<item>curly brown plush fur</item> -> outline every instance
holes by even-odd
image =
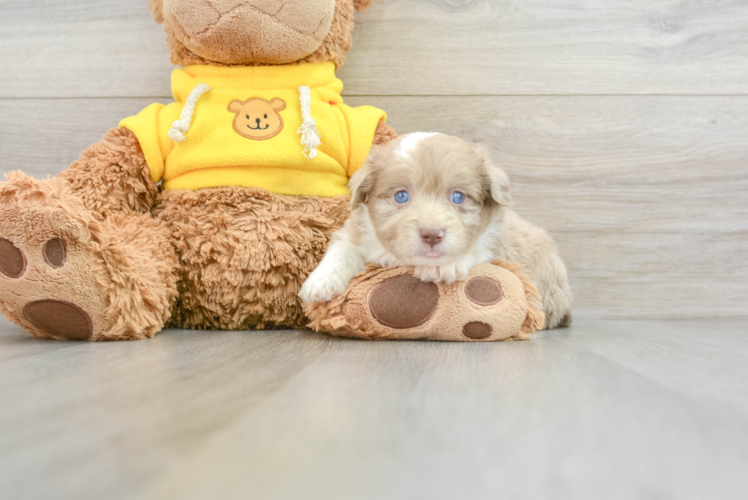
[[[160,24],[164,22],[163,13],[163,0],[149,0],[149,7],[155,21]]]
[[[373,2],[373,0],[354,0],[354,5],[356,10],[360,12],[361,12],[370,6]]]
[[[101,142],[90,147],[82,153],[80,159],[72,164],[68,169],[60,174],[60,178],[68,182],[70,189],[78,195],[89,210],[104,216],[114,213],[148,212],[155,202],[158,189],[152,179],[142,151],[134,133],[126,129],[110,129]]]
[[[397,139],[398,136],[394,128],[391,127],[384,122],[380,122],[375,132],[373,143],[376,147],[377,146],[385,145],[394,140]]]
[[[195,191],[164,191],[154,212],[171,230],[172,241],[179,255],[179,299],[171,324],[179,327],[235,330],[279,326],[304,327],[305,319],[297,295],[303,281],[321,260],[332,232],[340,227],[349,214],[347,197],[327,198],[279,196],[263,190],[225,187]]]

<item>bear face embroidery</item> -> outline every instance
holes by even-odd
[[[228,110],[236,115],[233,122],[233,128],[240,135],[251,140],[265,140],[273,138],[283,130],[284,122],[280,112],[286,108],[286,102],[279,98],[275,98],[270,101],[260,98],[253,98],[246,101],[233,100],[228,106]]]

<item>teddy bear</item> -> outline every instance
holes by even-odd
[[[334,75],[351,46],[354,12],[364,10],[373,0],[150,0],[151,13],[164,28],[175,69],[172,74],[173,103],[152,105],[121,122],[54,179],[36,180],[20,172],[11,172],[0,186],[0,312],[35,336],[59,340],[132,340],[150,338],[165,328],[244,330],[282,327],[315,329],[364,338],[428,338],[446,340],[496,340],[527,338],[543,323],[528,279],[516,269],[486,264],[471,272],[471,281],[451,285],[415,284],[407,268],[370,269],[354,280],[345,295],[328,304],[304,305],[297,296],[302,283],[323,257],[330,237],[350,215],[348,180],[364,163],[371,149],[398,139],[395,130],[387,125],[384,111],[368,106],[350,108],[341,98],[343,83]],[[410,318],[423,313],[423,323],[387,322],[390,317]],[[479,304],[486,293],[499,301]],[[428,289],[428,294],[414,296],[411,289]],[[362,303],[374,296],[377,308]]]
[[[113,340],[150,338],[167,326],[201,329],[303,328],[307,321],[297,294],[304,279],[321,259],[329,238],[348,216],[348,179],[362,164],[372,146],[396,139],[383,111],[367,106],[351,109],[341,98],[342,82],[334,75],[351,46],[355,11],[363,11],[373,0],[150,0],[151,12],[164,29],[175,69],[172,75],[173,104],[154,104],[108,131],[101,142],[88,148],[69,168],[50,180],[35,180],[19,172],[11,172],[0,186],[0,310],[34,336],[62,340]]]

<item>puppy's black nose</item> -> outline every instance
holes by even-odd
[[[258,126],[260,125],[261,121],[259,118],[255,120],[257,121],[256,122]]]
[[[421,229],[419,232],[422,240],[430,246],[433,247],[438,244],[442,242],[444,238],[445,232],[444,230],[425,229]]]

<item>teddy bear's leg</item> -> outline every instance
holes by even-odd
[[[59,178],[44,182],[36,181],[19,173],[12,173],[0,189],[0,308],[6,316],[36,336],[64,340],[136,339],[150,337],[162,329],[170,314],[176,295],[175,254],[164,225],[147,214],[115,214],[101,218],[95,217]]]
[[[13,174],[0,190],[4,194],[18,184],[24,184],[23,189],[27,196],[16,200],[16,207],[0,206],[0,308],[6,316],[36,336],[64,340],[136,339],[150,337],[162,329],[169,316],[176,294],[176,280],[174,276],[176,257],[163,224],[147,214],[117,214],[98,220],[76,200],[67,198],[58,180],[50,184],[42,184],[19,174]]]
[[[169,316],[176,296],[176,257],[165,226],[146,212],[156,192],[135,137],[125,131],[113,130],[105,139],[82,154],[81,159],[56,178],[38,181],[17,172],[10,173],[0,185],[0,311],[36,336],[58,339],[96,340],[145,338],[153,335],[162,328]]]
[[[349,214],[347,197],[328,198],[279,196],[263,190],[237,187],[224,187],[189,191],[164,191],[154,213],[171,229],[179,260],[179,297],[171,325],[177,327],[239,330],[279,326],[303,328],[306,322],[298,295],[302,283],[322,258],[332,233],[341,226]]]

